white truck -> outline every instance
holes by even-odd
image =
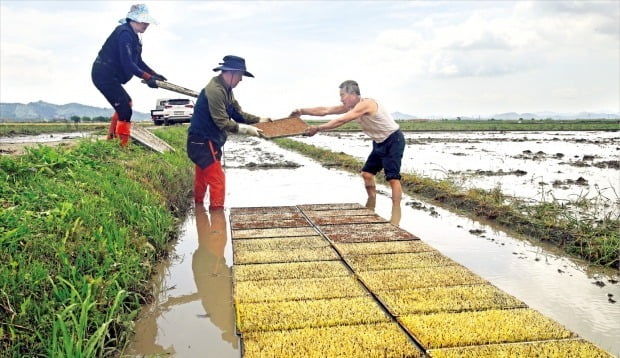
[[[151,117],[155,125],[161,125],[164,123],[163,114],[164,107],[166,103],[168,100],[168,98],[160,98],[156,100],[156,105],[155,109],[151,110]]]
[[[191,99],[176,98],[178,99],[158,99],[156,105],[156,109],[151,111],[151,116],[155,125],[168,125],[178,123],[184,123],[189,122],[193,114],[194,106],[194,101]]]

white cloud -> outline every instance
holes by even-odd
[[[244,109],[262,115],[283,116],[296,106],[338,104],[338,84],[347,79],[357,79],[364,94],[382,100],[390,110],[418,114],[459,115],[470,113],[552,110],[562,112],[605,108],[610,111],[620,111],[620,70],[617,64],[620,60],[620,3],[616,1],[582,2],[541,1],[525,2],[435,2],[265,1],[155,1],[148,4],[159,25],[153,25],[142,35],[144,60],[152,67],[179,85],[200,90],[214,74],[213,69],[225,54],[244,56],[256,79],[245,79],[234,92]],[[0,2],[0,101],[25,102],[41,100],[57,103],[77,102],[104,107],[110,107],[90,81],[90,66],[103,42],[134,1],[4,1]],[[148,112],[155,98],[175,94],[149,88],[134,78],[125,86],[134,100],[136,110]],[[578,89],[578,96],[571,95],[570,89]]]

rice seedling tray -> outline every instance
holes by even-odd
[[[304,215],[299,211],[292,212],[278,212],[274,213],[272,212],[258,213],[236,214],[231,214],[230,216],[231,222],[242,222],[262,220],[272,220],[291,219],[304,218]]]
[[[288,237],[280,238],[265,238],[253,239],[235,240],[232,242],[233,248],[233,252],[256,251],[263,250],[289,250],[303,248],[314,248],[330,246],[329,242],[319,235],[313,236]]]
[[[271,122],[255,123],[254,126],[262,130],[262,136],[268,139],[293,136],[302,135],[309,126],[306,122],[297,117],[289,117],[291,118],[286,118],[275,120]]]
[[[360,208],[358,209],[340,209],[318,210],[303,210],[303,213],[311,219],[316,218],[320,218],[336,216],[356,216],[373,215],[377,215],[373,210],[365,208]]]
[[[549,318],[534,310],[527,308],[509,310],[492,310],[454,313],[441,313],[398,316],[397,319],[406,330],[413,336],[427,349],[467,346],[494,343],[524,342],[556,339],[575,338],[575,334]]]
[[[356,278],[352,275],[348,276],[319,278],[293,279],[266,280],[258,281],[239,281],[234,283],[234,302],[265,302],[324,299],[367,296],[368,293]]]
[[[297,207],[303,211],[310,210],[333,210],[356,209],[367,209],[367,208],[358,203],[330,203],[328,204],[307,204],[297,205]]]
[[[311,225],[309,221],[304,218],[292,218],[288,219],[283,219],[269,220],[259,219],[252,221],[236,221],[231,223],[231,227],[233,230],[242,229],[252,229],[275,228],[283,228],[306,227],[310,227]]]
[[[407,240],[405,241],[394,241],[372,242],[354,242],[350,243],[338,242],[334,243],[335,249],[343,256],[359,255],[378,254],[383,253],[387,254],[392,253],[402,253],[411,252],[409,253],[435,251],[432,247],[425,243],[419,240]]]
[[[269,214],[288,213],[292,213],[299,212],[299,209],[295,206],[269,206],[265,207],[234,207],[230,209],[230,215],[235,215],[258,214]]]
[[[613,356],[595,345],[583,339],[552,340],[533,342],[479,345],[475,346],[438,349],[433,349],[429,351],[430,357],[437,358],[452,358],[471,357],[484,358],[507,357],[541,357],[556,358],[577,357],[600,358],[612,358]]]
[[[415,289],[407,288],[400,290],[383,290],[374,292],[377,298],[381,301],[391,314],[398,316],[413,314],[425,314],[443,312],[459,312],[476,310],[526,308],[525,303],[489,284],[469,285],[442,287],[417,288]]]
[[[307,261],[320,261],[339,260],[340,258],[333,248],[329,247],[318,247],[316,248],[289,250],[271,250],[249,251],[235,251],[233,254],[234,265],[250,264],[267,263],[281,263]]]
[[[277,237],[284,237],[305,236],[318,235],[317,231],[311,227],[303,227],[301,228],[271,228],[249,229],[236,229],[232,230],[232,239],[262,238]]]
[[[344,216],[337,216],[319,217],[309,218],[313,223],[317,225],[330,225],[353,224],[376,223],[388,223],[388,221],[378,215],[375,214],[371,215],[366,215]]]
[[[324,327],[385,322],[390,322],[391,318],[380,307],[371,296],[358,297],[299,301],[290,301],[251,303],[239,302],[235,304],[237,323],[237,332],[244,334],[248,332],[265,331],[286,330],[313,327]]]
[[[390,232],[362,232],[340,233],[335,233],[325,234],[328,239],[335,243],[375,242],[393,241],[410,240],[419,240],[417,237],[405,231],[392,231]]]
[[[247,332],[242,336],[243,356],[247,358],[260,357],[273,357],[356,358],[379,357],[393,358],[398,357],[422,357],[422,352],[412,343],[410,339],[396,323],[386,323],[347,325],[317,328],[308,328],[262,332]]]
[[[309,262],[297,262],[285,263],[263,264],[237,265],[233,266],[233,281],[288,279],[296,279],[350,276],[352,273],[342,261],[311,261]]]
[[[405,269],[386,270],[359,272],[358,276],[371,291],[402,289],[407,288],[417,288],[451,286],[473,284],[485,284],[489,282],[465,268],[459,265],[450,265],[441,267],[429,267]]]
[[[352,268],[356,272],[382,270],[401,269],[439,266],[454,265],[456,262],[436,251],[429,251],[418,253],[403,253],[383,254],[361,255],[345,256],[344,259]]]

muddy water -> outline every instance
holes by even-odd
[[[406,195],[403,202],[400,226],[509,293],[615,355],[620,355],[620,302],[614,304],[610,300],[620,300],[620,284],[616,283],[618,271],[595,271],[578,261],[565,258],[553,248],[532,244],[484,223],[459,216]],[[145,308],[137,321],[135,339],[125,352],[127,356],[164,355],[179,357],[240,357],[240,344],[234,333],[234,316],[231,299],[231,284],[232,250],[227,224],[222,218],[199,207],[185,221],[180,240],[173,246],[174,258],[162,266],[161,273],[154,282],[156,301]],[[282,150],[270,142],[232,137],[225,148],[225,160],[227,180],[227,207],[296,205],[314,203],[365,202],[365,193],[361,179],[355,175],[325,168],[299,155]],[[380,186],[376,210],[379,215],[390,219],[391,205],[388,187]],[[270,166],[269,170],[255,169]]]

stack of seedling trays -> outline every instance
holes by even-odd
[[[313,204],[284,207],[232,208],[230,214],[234,260],[233,285],[237,331],[241,336],[243,357],[417,357],[425,355],[436,357],[462,357],[531,356],[564,357],[573,356],[606,357],[610,355],[574,334],[435,250],[410,233],[390,224],[372,211],[358,204]]]

